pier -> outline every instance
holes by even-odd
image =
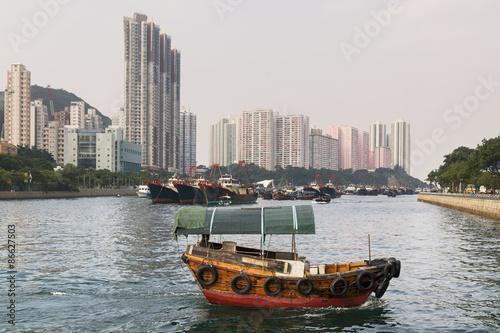
[[[480,194],[452,194],[430,193],[420,193],[418,196],[418,200],[424,202],[450,208],[452,208],[478,215],[494,218],[500,220],[500,195]]]

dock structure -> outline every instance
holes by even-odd
[[[500,220],[500,195],[480,194],[455,194],[433,193],[420,193],[418,196],[418,200],[423,202],[459,210],[482,216],[494,218]]]

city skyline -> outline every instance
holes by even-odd
[[[376,120],[388,124],[401,117],[412,125],[412,175],[422,179],[443,162],[443,156],[459,146],[476,147],[482,139],[498,136],[498,128],[494,122],[500,102],[500,43],[493,32],[499,30],[500,3],[492,1],[443,1],[438,3],[427,1],[361,1],[337,2],[321,1],[311,4],[297,1],[255,2],[196,2],[188,4],[178,1],[138,3],[127,1],[106,3],[47,0],[0,4],[0,10],[10,13],[0,24],[0,32],[4,37],[4,49],[0,57],[0,65],[4,73],[14,61],[22,63],[32,72],[32,84],[49,85],[75,92],[111,119],[123,104],[123,17],[137,12],[146,14],[170,34],[183,52],[182,69],[183,73],[182,104],[198,117],[197,151],[199,164],[208,164],[208,127],[218,119],[249,109],[263,108],[276,110],[283,114],[305,114],[313,125],[348,125],[367,132],[367,125]],[[0,76],[2,91],[6,86],[5,76]],[[216,7],[215,3],[225,3],[225,7]]]

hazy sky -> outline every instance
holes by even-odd
[[[0,2],[0,34],[2,39],[0,57],[0,88],[5,89],[7,72],[11,62],[22,62],[31,72],[32,84],[62,88],[75,93],[109,117],[114,116],[123,98],[123,16],[132,16],[134,12],[146,14],[172,37],[172,42],[181,52],[181,102],[184,108],[196,114],[198,119],[197,164],[208,164],[208,127],[221,118],[255,108],[272,108],[283,114],[304,114],[310,116],[310,123],[324,130],[327,125],[349,125],[367,131],[369,124],[377,120],[388,125],[401,117],[411,124],[412,148],[412,175],[423,179],[443,162],[443,156],[459,146],[476,147],[483,139],[500,135],[500,0],[411,0],[407,1],[365,0],[301,0],[164,0],[158,1],[22,0]]]

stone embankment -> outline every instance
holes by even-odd
[[[114,196],[127,196],[136,195],[136,190],[131,187],[120,189],[80,189],[80,191],[46,191],[48,192],[40,191],[0,191],[0,200],[5,200],[9,199],[13,200],[20,199],[49,199],[70,198],[91,197]]]
[[[500,220],[500,195],[488,195],[484,194],[472,195],[452,194],[430,193],[420,193],[418,196],[418,200],[424,202],[450,208],[452,208],[478,215],[494,218]]]

